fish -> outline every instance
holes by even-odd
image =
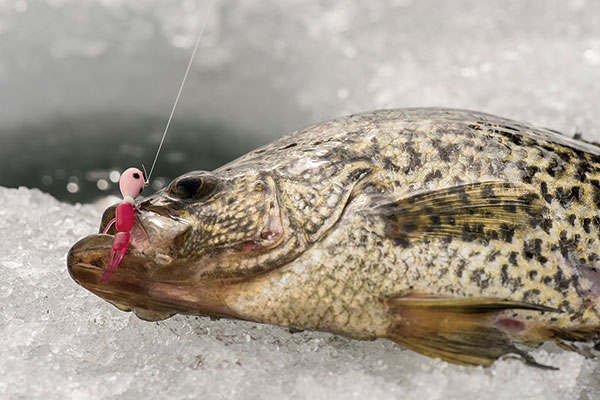
[[[415,108],[370,111],[317,124],[284,136],[213,171],[193,171],[176,178],[166,188],[140,200],[130,246],[118,269],[107,283],[99,281],[108,264],[114,229],[102,233],[116,211],[113,205],[104,212],[99,232],[79,240],[70,250],[66,259],[70,276],[84,288],[121,309],[149,321],[163,320],[177,313],[245,320],[302,330],[325,331],[361,340],[388,339],[410,350],[455,364],[491,366],[498,359],[514,357],[534,366],[553,368],[538,363],[529,351],[547,342],[592,357],[600,347],[600,147],[553,131],[479,112],[439,108]]]

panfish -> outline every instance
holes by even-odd
[[[109,282],[99,282],[107,267],[114,231],[87,236],[72,246],[67,259],[69,273],[77,283],[123,310],[132,310],[141,319],[160,320],[178,313],[242,319],[293,328],[326,331],[358,339],[387,338],[411,350],[457,364],[490,366],[499,357],[514,356],[539,366],[526,350],[551,340],[566,349],[594,355],[594,342],[600,342],[600,148],[548,130],[482,113],[438,108],[418,108],[366,112],[311,126],[251,152],[213,171],[194,171],[178,177],[163,190],[141,200],[128,251]],[[114,216],[114,205],[104,212],[100,233]]]

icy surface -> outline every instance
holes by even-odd
[[[91,206],[73,206],[62,203],[37,190],[0,188],[0,351],[0,398],[81,399],[121,398],[148,399],[176,398],[255,399],[419,399],[557,399],[598,398],[600,363],[575,354],[551,348],[532,353],[540,362],[560,367],[558,372],[529,367],[516,360],[498,361],[489,369],[461,367],[421,356],[384,340],[361,342],[319,332],[290,333],[287,329],[253,323],[178,316],[158,323],[143,322],[130,313],[122,312],[81,288],[70,279],[65,266],[65,253],[77,239],[97,229],[100,213]]]

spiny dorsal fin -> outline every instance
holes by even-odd
[[[514,355],[535,366],[545,368],[553,368],[539,364],[528,354],[513,343],[513,339],[518,338],[520,333],[527,332],[531,327],[526,320],[501,315],[502,311],[521,309],[545,312],[559,312],[559,310],[540,305],[515,301],[485,298],[464,298],[422,297],[414,296],[393,298],[385,300],[393,321],[387,332],[388,338],[412,350],[431,357],[436,357],[449,362],[464,365],[480,365],[489,366],[500,357]],[[545,338],[535,339],[541,343]]]
[[[540,224],[543,219],[542,215],[545,209],[544,203],[537,194],[521,185],[498,182],[482,182],[451,187],[418,194],[379,206],[377,210],[382,212],[386,222],[386,233],[389,238],[402,240],[421,239],[428,237],[446,237],[467,240],[482,239],[486,240],[511,238],[515,231],[523,226]]]

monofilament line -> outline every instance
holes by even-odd
[[[168,130],[172,120],[186,81],[197,51],[214,4],[216,0],[211,0],[210,4],[201,27],[195,45],[180,86],[172,109],[165,128],[150,171],[146,179],[146,184],[149,184],[151,176],[164,142]]]

